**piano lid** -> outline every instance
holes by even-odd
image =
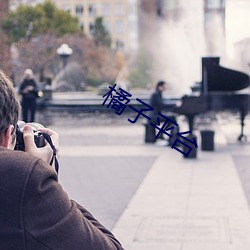
[[[202,80],[201,84],[202,90],[204,94],[210,91],[236,91],[241,90],[247,88],[250,84],[250,80],[249,75],[246,74],[242,72],[222,67],[219,64],[220,57],[203,57],[202,60]]]

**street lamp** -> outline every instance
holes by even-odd
[[[69,57],[73,52],[72,48],[70,48],[68,44],[64,43],[57,49],[57,54],[62,58],[63,62],[63,67],[64,69],[67,63],[67,60]]]

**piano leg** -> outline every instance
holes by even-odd
[[[245,125],[244,121],[247,114],[247,113],[248,112],[243,109],[241,109],[240,112],[241,128],[241,132],[239,136],[238,137],[238,141],[247,141],[247,138],[245,134],[244,136],[244,125]],[[192,115],[186,115],[187,119],[188,119],[189,129],[192,135],[193,132],[194,122],[194,117],[196,116]]]
[[[244,124],[245,126],[244,121],[247,114],[248,113],[244,111],[246,110],[241,109],[240,112],[241,128],[241,133],[238,138],[238,141],[247,141],[247,138],[244,134]]]
[[[189,129],[191,134],[193,134],[194,120],[194,115],[186,115],[187,119],[188,119]]]

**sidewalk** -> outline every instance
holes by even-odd
[[[122,243],[126,250],[243,250],[250,249],[250,216],[248,204],[236,169],[232,157],[232,152],[240,151],[241,155],[249,155],[250,146],[246,145],[244,152],[238,147],[233,147],[237,150],[230,150],[222,133],[219,129],[216,132],[215,140],[216,150],[213,152],[204,152],[199,149],[197,159],[185,159],[176,151],[166,147],[158,155],[157,159],[113,229],[113,232]]]
[[[198,137],[198,146],[197,159],[185,159],[182,154],[169,147],[161,147],[143,142],[145,128],[138,124],[129,124],[123,116],[124,125],[114,124],[113,120],[99,126],[81,125],[74,120],[69,128],[60,122],[53,127],[61,136],[60,160],[61,166],[59,180],[70,196],[88,209],[106,226],[111,229],[127,250],[245,250],[250,249],[250,217],[249,206],[236,167],[240,165],[248,165],[250,157],[250,142],[240,144],[235,141],[239,133],[239,120],[229,121],[223,117],[223,122],[216,126],[215,137],[215,151],[211,152],[201,151],[201,141]],[[245,172],[247,187],[250,195],[250,178]],[[246,126],[248,136],[250,126]],[[248,119],[245,125],[250,125]],[[244,175],[244,170],[240,173]]]

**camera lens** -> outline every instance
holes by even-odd
[[[38,123],[27,123],[20,121],[19,121],[17,126],[16,133],[16,144],[14,149],[16,150],[25,151],[25,146],[23,138],[23,129],[25,125],[27,125],[31,126],[34,132],[34,141],[36,145],[38,148],[43,147],[46,145],[45,140],[42,134],[40,132],[36,131],[41,128],[44,128],[44,126]]]
[[[22,132],[25,125],[28,125],[32,127],[33,131],[36,131],[41,128],[45,128],[44,127],[42,124],[34,122],[30,123],[26,123],[22,121],[19,121],[18,124],[19,127]]]

